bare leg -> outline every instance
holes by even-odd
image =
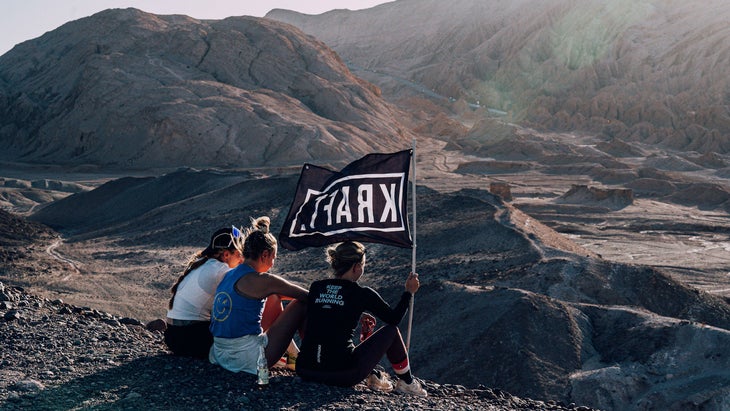
[[[267,331],[278,317],[282,314],[283,310],[282,300],[279,295],[273,294],[266,298],[264,309],[262,316],[261,325],[264,331]]]
[[[268,344],[265,350],[269,367],[276,363],[281,357],[289,345],[295,332],[301,327],[306,315],[306,304],[296,300],[289,303],[282,313],[271,325],[266,332],[268,339]]]

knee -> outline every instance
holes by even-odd
[[[385,325],[381,330],[382,333],[387,335],[391,335],[393,338],[398,337],[401,335],[398,327],[394,325]]]
[[[290,301],[287,305],[287,309],[293,311],[304,313],[306,312],[307,306],[306,302],[298,300],[292,300],[294,301]]]

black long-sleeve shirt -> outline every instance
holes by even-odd
[[[354,346],[353,338],[361,315],[366,310],[387,324],[398,325],[407,311],[411,297],[410,293],[404,292],[395,308],[391,308],[375,290],[345,279],[329,279],[314,282],[310,287],[307,308],[307,324],[297,364],[307,368],[325,370],[336,370],[348,367]]]

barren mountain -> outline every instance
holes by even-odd
[[[522,402],[529,409],[559,409],[560,401],[609,410],[726,410],[730,401],[730,280],[727,274],[730,197],[725,106],[727,7],[715,0],[700,7],[676,1],[604,2],[559,0],[531,2],[400,0],[358,12],[338,10],[315,17],[277,10],[266,19],[239,17],[203,22],[183,16],[155,16],[136,10],[111,10],[71,23],[0,56],[0,144],[4,145],[0,165],[0,205],[18,215],[0,215],[0,279],[24,305],[1,304],[5,330],[33,335],[41,342],[4,341],[2,363],[13,383],[0,384],[0,393],[21,409],[34,399],[16,393],[36,384],[26,379],[47,378],[54,388],[39,396],[45,403],[77,397],[86,404],[138,405],[147,399],[163,401],[154,390],[157,374],[138,370],[161,367],[172,374],[185,367],[223,383],[183,380],[196,400],[207,397],[196,392],[237,392],[241,386],[204,365],[170,362],[154,336],[139,328],[106,330],[125,316],[146,322],[164,317],[169,288],[189,256],[203,247],[211,230],[230,224],[245,225],[249,217],[271,215],[275,230],[281,226],[297,181],[295,171],[302,162],[341,163],[367,152],[399,150],[417,136],[418,206],[417,265],[423,284],[416,297],[411,358],[415,374],[427,379],[437,398],[404,405],[354,392],[329,391],[344,402],[299,397],[274,403],[280,408],[465,408],[500,390],[546,402]],[[394,301],[410,268],[411,251],[369,244],[369,267],[363,281]],[[328,274],[321,248],[280,252],[274,271],[304,286]],[[69,324],[77,334],[61,343],[74,349],[55,369],[27,352],[52,351],[54,338],[39,331],[47,324]],[[249,393],[216,402],[210,408],[256,406],[267,397]],[[113,342],[139,341],[141,351],[120,352]],[[282,383],[277,392],[301,391],[303,387]],[[49,300],[20,293],[19,285]],[[316,38],[275,19],[292,23]]]
[[[446,193],[419,186],[418,269],[423,279],[415,305],[411,358],[418,376],[443,384],[458,384],[474,388],[481,385],[540,400],[552,400],[604,409],[719,409],[729,395],[730,377],[726,372],[730,334],[730,309],[724,299],[688,286],[655,268],[606,261],[486,191],[469,189]],[[33,213],[31,219],[58,229],[65,236],[62,244],[49,237],[24,245],[27,258],[8,261],[1,280],[31,288],[44,296],[146,321],[164,317],[168,289],[186,258],[204,243],[207,233],[222,224],[242,223],[250,216],[271,215],[275,230],[281,225],[297,180],[295,174],[268,176],[249,173],[186,169],[155,177],[125,177],[54,202]],[[361,281],[380,290],[388,300],[394,300],[402,290],[403,275],[410,270],[410,251],[370,244],[368,274]],[[275,271],[304,286],[328,274],[321,248],[279,253]],[[621,197],[585,189],[566,198],[593,195],[599,203],[607,198],[612,204]]]
[[[182,165],[245,167],[300,164],[306,161],[341,161],[355,158],[372,150],[394,151],[410,144],[409,132],[398,125],[397,112],[380,98],[378,88],[353,76],[335,53],[320,42],[289,25],[251,17],[233,17],[218,21],[199,21],[186,16],[157,16],[134,9],[108,10],[66,24],[38,38],[18,45],[0,58],[0,157],[5,160],[72,165],[88,164],[119,168],[176,167]]]
[[[379,85],[386,95],[403,95],[416,84],[432,93],[428,96],[446,106],[462,100],[506,112],[511,119],[531,123],[542,129],[588,131],[627,141],[641,141],[675,149],[725,153],[730,152],[730,116],[727,91],[730,87],[730,28],[726,23],[730,15],[730,3],[714,0],[699,4],[682,0],[598,1],[557,0],[541,1],[458,0],[447,2],[432,0],[398,0],[360,11],[336,10],[319,15],[306,15],[284,10],[273,10],[265,17],[290,23],[324,41],[346,60],[357,73]]]

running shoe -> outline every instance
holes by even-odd
[[[396,391],[401,393],[425,397],[427,396],[427,392],[422,386],[420,382],[414,377],[412,383],[408,385],[403,379],[398,379],[395,389]]]
[[[368,376],[366,380],[366,384],[370,389],[379,391],[388,392],[393,391],[393,385],[390,381],[386,373],[375,371]]]

